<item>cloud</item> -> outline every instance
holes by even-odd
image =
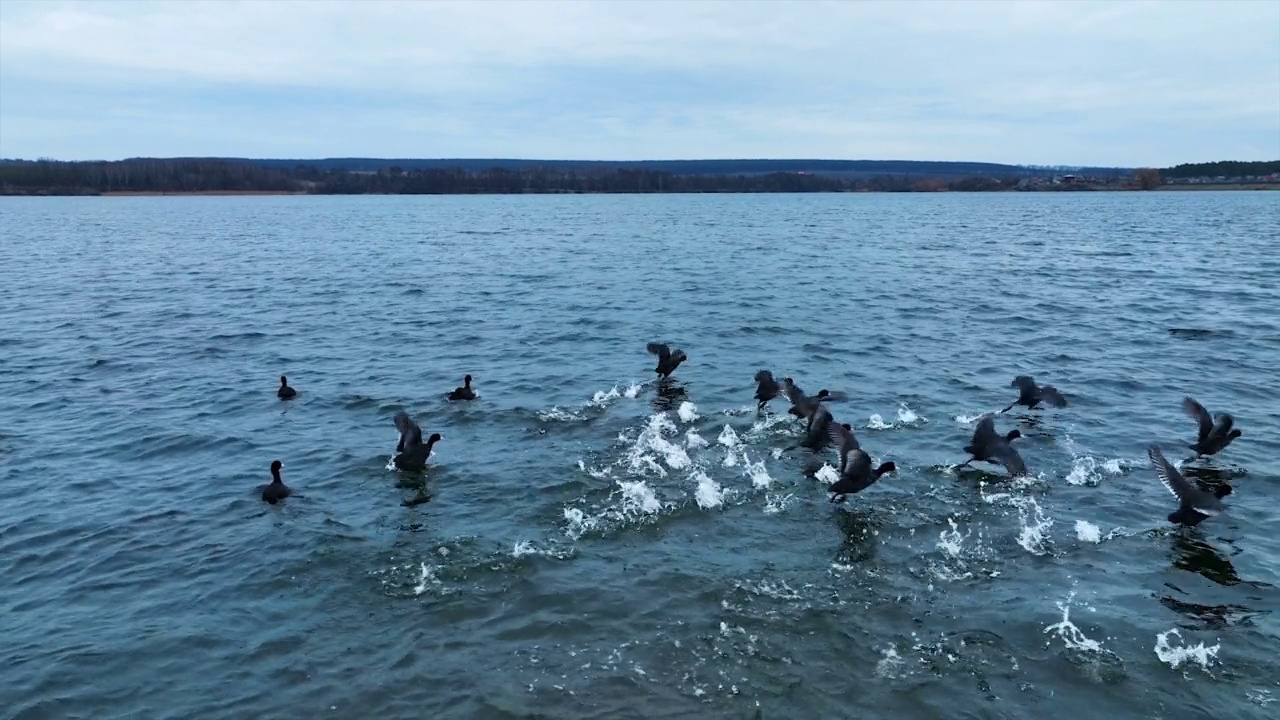
[[[30,3],[6,1],[0,14],[0,156],[122,157],[135,155],[557,157],[612,159],[695,157],[820,157],[984,160],[1009,162],[1131,165],[1280,157],[1280,3],[915,2],[911,3],[358,2]]]

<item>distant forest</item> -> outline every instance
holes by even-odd
[[[1133,180],[1134,170],[1121,168],[1054,168],[954,162],[794,160],[728,160],[605,162],[582,161],[329,159],[312,161],[205,158],[139,159],[115,161],[0,160],[0,195],[88,195],[108,193],[149,193],[288,192],[317,194],[705,193],[714,192],[985,191],[1020,189],[1090,189],[1090,185],[1120,187]],[[1179,171],[1199,175],[1254,175],[1280,171],[1280,162],[1185,165],[1159,171],[1165,177],[1179,177]],[[1089,181],[1060,188],[1026,181],[1069,174]]]
[[[1254,177],[1280,173],[1280,161],[1241,162],[1237,161],[1223,161],[1207,163],[1183,164],[1174,167],[1161,170],[1162,178],[1225,177],[1229,178],[1255,176]]]

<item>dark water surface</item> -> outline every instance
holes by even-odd
[[[1280,713],[1280,390],[1280,193],[1180,193],[748,196],[73,198],[0,199],[0,708],[6,717],[912,718],[1266,718]],[[842,506],[827,503],[829,468],[807,477],[808,453],[782,451],[798,433],[779,401],[770,417],[755,416],[752,375],[760,367],[850,395],[831,407],[878,460],[893,459],[899,470]],[[1235,417],[1244,437],[1204,466],[1234,477],[1228,513],[1187,531],[1164,521],[1174,504],[1144,457],[1153,441],[1180,461],[1196,427],[1178,407],[1185,392]],[[996,468],[955,471],[977,415],[1012,401],[1011,377],[1022,372],[1059,387],[1073,402],[1067,409],[1005,414],[997,428],[1020,427],[1031,478],[1009,483]],[[433,501],[407,509],[416,481],[387,469],[399,409],[442,436],[425,482]],[[682,346],[691,358],[673,376],[683,396],[658,396],[645,344],[658,338]],[[257,499],[275,458],[298,495],[273,508]],[[482,399],[465,406],[444,401],[469,372]],[[274,397],[282,372],[301,393],[289,404]]]

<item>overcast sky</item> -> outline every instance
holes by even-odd
[[[758,2],[285,2],[23,2],[0,1],[0,158],[116,159],[135,156],[345,157],[484,157],[598,159],[777,158],[965,160],[1036,164],[1154,166],[1227,159],[1280,159],[1280,0],[1233,2]]]

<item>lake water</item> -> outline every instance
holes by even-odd
[[[1045,718],[1272,718],[1280,711],[1280,481],[1280,193],[1181,193],[460,197],[44,198],[0,200],[0,659],[4,717],[854,718]],[[799,432],[780,401],[758,418],[752,376],[761,368],[850,395],[830,407],[878,461],[892,459],[899,471],[835,506],[810,453],[784,450]],[[1188,392],[1214,412],[1231,412],[1245,435],[1204,465],[1235,478],[1227,514],[1180,530],[1164,520],[1175,505],[1144,457],[1151,442],[1180,462],[1196,429],[1179,405]],[[1069,408],[999,415],[999,431],[1019,427],[1030,478],[1009,482],[998,467],[956,471],[977,416],[1012,402],[1012,376],[1028,373],[1068,394]],[[419,481],[386,469],[397,439],[391,417],[402,408],[443,437],[425,479],[432,501],[405,508]],[[658,394],[646,341],[671,341],[690,355],[672,378],[683,395]],[[272,508],[257,498],[274,458],[297,495]],[[468,405],[444,400],[469,372],[481,399]],[[274,396],[282,373],[301,394],[288,404]]]

